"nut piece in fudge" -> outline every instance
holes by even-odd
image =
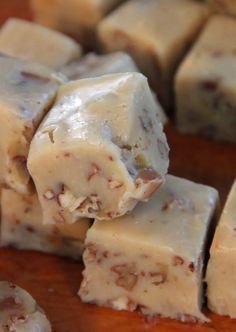
[[[48,320],[43,310],[38,306],[36,302],[29,293],[14,284],[4,281],[0,281],[0,323],[1,331],[34,332],[50,332],[52,331],[50,322]]]
[[[232,18],[224,16],[215,16],[209,20],[203,32],[197,42],[180,67],[176,77],[175,87],[176,93],[177,122],[179,130],[184,133],[199,134],[215,139],[236,142],[236,54],[235,50],[236,40],[236,21]]]
[[[27,60],[40,63],[41,64],[56,69],[79,57],[81,54],[81,48],[77,43],[67,36],[34,23],[16,18],[9,18],[0,30],[0,51],[7,54]]]
[[[82,282],[79,293],[82,301],[95,303],[99,305],[111,307],[118,310],[131,310],[139,309],[146,315],[159,315],[185,321],[207,321],[206,317],[201,313],[203,294],[202,288],[204,264],[208,237],[212,219],[218,198],[218,194],[216,190],[210,187],[194,183],[187,180],[167,175],[166,182],[147,204],[141,203],[130,213],[116,220],[95,222],[88,232],[85,244],[86,248],[83,257],[85,265]]]
[[[35,21],[50,28],[58,30],[73,36],[88,46],[94,46],[94,41],[96,40],[95,31],[96,26],[102,18],[124,0],[66,0],[68,1],[56,0],[51,1],[45,0],[30,0],[31,5]]]
[[[217,227],[210,251],[210,257],[206,275],[207,287],[208,307],[214,312],[218,314],[230,316],[232,318],[236,318],[236,294],[235,290],[236,276],[236,180],[235,180],[227,200]]]
[[[41,207],[36,194],[30,195],[21,195],[11,190],[2,190],[1,203],[1,246],[11,246],[18,249],[23,249],[40,251],[68,257],[75,259],[80,259],[84,248],[84,242],[87,231],[90,225],[90,221],[82,218],[72,225],[44,225],[43,223]]]
[[[216,12],[226,14],[232,15],[236,16],[236,1],[234,0],[207,0],[212,9]]]
[[[43,212],[44,223],[74,223],[78,217],[85,217],[103,219],[118,217],[133,209],[138,201],[147,201],[152,195],[164,182],[169,162],[168,157],[169,149],[163,129],[156,112],[156,105],[146,79],[141,73],[128,73],[122,74],[107,75],[97,78],[80,80],[65,84],[59,90],[54,106],[42,122],[31,144],[28,161],[28,168],[36,186]]]
[[[32,185],[26,164],[30,142],[40,122],[53,102],[62,79],[49,69],[40,65],[26,62],[0,53],[0,71],[1,75],[0,80],[0,176],[0,183],[2,187],[11,188],[21,193],[25,194],[31,191]]]
[[[111,51],[124,50],[130,53],[141,70],[150,80],[151,84],[157,92],[159,100],[163,106],[169,108],[172,98],[172,84],[173,74],[182,57],[183,57],[206,20],[209,12],[206,6],[191,0],[131,0],[122,5],[98,24],[98,35],[103,48],[107,51]]]
[[[103,55],[98,55],[94,53],[89,53],[79,60],[74,61],[64,67],[60,68],[60,72],[66,76],[70,80],[74,80],[83,78],[87,78],[98,77],[103,75],[119,73],[134,72],[139,72],[138,68],[131,57],[127,53],[123,52],[114,52],[109,54]],[[162,109],[157,100],[156,101],[156,106],[157,112],[163,125],[167,123],[168,120],[165,113]],[[156,99],[155,93],[153,93],[154,98]]]

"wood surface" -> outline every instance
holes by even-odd
[[[52,323],[54,332],[139,332],[143,331],[160,332],[236,332],[236,321],[210,313],[207,309],[203,310],[212,321],[208,324],[184,324],[171,320],[158,318],[150,322],[138,313],[118,312],[105,308],[99,308],[94,305],[82,304],[79,298],[76,294],[81,280],[82,264],[49,255],[32,252],[18,251],[11,249],[0,249],[0,280],[8,280],[17,284],[30,292],[44,309]],[[170,160],[170,173],[213,186],[219,190],[222,203],[224,202],[230,187],[236,175],[236,146],[224,143],[218,143],[193,136],[183,135],[178,134],[171,123],[166,130],[171,149]],[[12,16],[30,19],[31,17],[28,2],[24,0],[0,0],[0,23],[4,22],[6,18]]]

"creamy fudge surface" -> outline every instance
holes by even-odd
[[[131,57],[127,53],[123,52],[114,52],[109,54],[103,55],[98,55],[94,53],[90,53],[78,60],[74,61],[60,69],[60,72],[66,76],[70,80],[74,80],[83,78],[87,78],[98,77],[103,75],[119,73],[134,72],[139,72],[139,70]],[[165,113],[162,109],[157,100],[155,93],[153,93],[153,97],[155,98],[156,102],[156,111],[159,116],[161,121],[163,125],[167,123],[168,119]]]
[[[30,142],[40,122],[53,102],[59,86],[62,81],[62,78],[49,69],[40,65],[23,61],[12,57],[7,56],[1,53],[0,56],[0,71],[1,75],[0,86],[0,107],[1,111],[0,116],[0,184],[4,187],[11,188],[21,193],[28,193],[32,188],[29,174],[26,167],[26,163]]]
[[[212,8],[214,10],[217,12],[227,14],[234,15],[235,17],[236,13],[236,1],[234,0],[207,0],[209,4]]]
[[[85,268],[79,294],[83,301],[112,307],[119,310],[127,309],[132,311],[139,308],[143,313],[151,315],[158,314],[162,316],[179,319],[183,321],[193,320],[206,321],[206,317],[201,313],[202,295],[202,278],[207,238],[211,227],[211,221],[218,199],[218,193],[214,188],[194,183],[168,174],[166,182],[147,203],[141,203],[130,213],[113,221],[106,220],[102,221],[96,221],[87,233],[86,244],[86,249],[83,256]]]
[[[18,249],[24,249],[35,250],[70,257],[74,259],[80,259],[84,248],[84,242],[86,234],[91,222],[87,219],[81,219],[73,225],[43,225],[43,220],[41,208],[36,194],[24,196],[10,190],[2,190],[1,203],[1,235],[0,242],[2,246],[12,246]]]
[[[11,283],[4,281],[0,281],[0,331],[5,332],[17,331],[18,332],[50,332],[52,331],[50,323],[42,309],[40,308],[30,294],[21,288]]]
[[[39,63],[46,66],[56,69],[77,58],[81,55],[81,46],[67,36],[49,29],[37,24],[27,21],[15,18],[10,18],[5,23],[0,30],[0,51],[13,56]]]
[[[106,75],[98,78],[78,80],[64,85],[60,89],[54,106],[42,123],[32,141],[28,161],[28,167],[33,178],[43,210],[45,223],[54,222],[73,223],[80,217],[114,218],[125,213],[133,208],[138,200],[146,201],[164,181],[168,166],[168,154],[169,150],[163,128],[156,110],[156,105],[146,79],[142,74],[136,73]]]
[[[236,39],[236,21],[229,17],[216,15],[209,20],[203,32],[193,48],[185,59],[178,71],[175,84],[176,93],[177,121],[178,127],[181,132],[188,133],[197,133],[217,139],[236,142],[236,55],[235,51]]]
[[[208,264],[206,277],[207,285],[207,289],[208,305],[211,310],[222,315],[227,315],[232,318],[236,318],[236,292],[235,288],[236,278],[236,180],[235,180],[222,213],[221,217],[216,230],[210,252],[210,259]]]
[[[134,0],[126,2],[100,22],[98,26],[98,35],[103,48],[107,51],[111,51],[124,50],[131,54],[135,61],[156,89],[158,93],[158,97],[164,106],[169,107],[171,102],[171,86],[173,74],[178,64],[198,33],[208,16],[209,12],[206,6],[191,0]]]

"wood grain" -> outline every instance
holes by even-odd
[[[54,332],[139,332],[143,331],[162,332],[236,332],[236,321],[223,317],[215,315],[205,310],[208,316],[212,320],[210,324],[201,325],[197,324],[184,324],[166,319],[157,319],[151,322],[146,321],[139,313],[118,312],[105,308],[100,308],[93,305],[82,304],[76,294],[81,280],[82,264],[49,255],[32,252],[16,251],[12,249],[0,249],[0,279],[5,279],[17,284],[30,292],[47,313],[52,323]],[[171,156],[170,173],[213,186],[219,190],[222,202],[224,202],[230,187],[236,175],[236,145],[212,142],[198,137],[178,134],[171,123],[166,130],[171,148]],[[31,16],[27,0],[1,0],[0,20],[1,24],[10,16],[20,17],[29,19]]]

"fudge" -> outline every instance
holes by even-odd
[[[234,0],[207,0],[212,9],[216,12],[225,14],[236,15],[236,1]]]
[[[156,314],[185,321],[207,321],[206,317],[201,313],[202,295],[202,284],[204,261],[207,239],[218,197],[217,191],[210,187],[194,183],[187,180],[168,175],[166,182],[148,203],[141,203],[130,213],[113,221],[106,220],[96,221],[88,231],[85,244],[86,248],[83,256],[85,267],[83,274],[83,280],[79,292],[82,301],[110,307],[119,310],[131,310],[140,309],[144,314],[152,316]]]
[[[236,318],[236,293],[235,289],[236,277],[236,222],[236,180],[235,180],[225,206],[215,233],[212,245],[210,251],[210,259],[208,264],[206,276],[207,286],[208,305],[211,310],[218,314],[230,316],[232,318]]]
[[[98,22],[109,12],[113,9],[121,2],[125,0],[69,0],[65,1],[61,0],[55,0],[51,1],[45,0],[30,0],[31,6],[34,16],[35,21],[50,28],[58,30],[71,35],[75,37],[88,46],[94,46],[94,41],[96,40],[95,29]]]
[[[96,77],[108,74],[120,73],[131,72],[139,72],[138,68],[132,59],[127,53],[121,52],[114,52],[109,54],[103,55],[98,55],[94,53],[89,53],[79,60],[74,61],[60,69],[60,72],[66,76],[70,80],[74,80],[83,78],[87,78]],[[167,123],[168,120],[158,101],[157,101],[155,93],[153,93],[153,96],[156,100],[156,106],[157,112],[163,125]]]
[[[13,331],[22,332],[50,332],[52,331],[50,322],[48,320],[43,310],[38,306],[36,302],[28,292],[14,284],[4,281],[0,281],[0,330],[3,332]]]
[[[62,81],[62,78],[49,69],[40,65],[19,60],[0,53],[0,71],[1,75],[0,86],[0,182],[1,187],[11,188],[23,194],[29,193],[33,190],[30,176],[26,167],[26,163],[30,142],[40,122],[53,102],[59,86]]]
[[[70,257],[74,259],[80,259],[84,248],[84,242],[87,231],[90,225],[90,221],[87,219],[82,219],[71,225],[43,225],[41,206],[40,205],[36,194],[30,195],[21,195],[13,191],[2,189],[1,206],[1,246],[12,246],[18,249],[22,249],[35,250]]]
[[[177,123],[179,131],[183,133],[198,134],[215,139],[236,142],[236,65],[235,67],[236,55],[235,49],[236,41],[236,21],[230,17],[222,16],[215,16],[210,19],[199,39],[180,67],[176,77],[175,87],[176,93]]]
[[[207,18],[209,12],[206,6],[191,0],[131,0],[122,5],[98,24],[98,35],[103,48],[106,51],[124,50],[130,53],[141,70],[150,80],[151,84],[157,92],[162,105],[169,109],[173,98],[171,88],[172,84],[173,74],[182,57],[193,42]]]
[[[31,22],[14,18],[10,18],[5,23],[0,30],[0,51],[4,53],[24,59],[39,63],[46,66],[56,69],[79,57],[81,54],[81,47],[75,41],[63,34],[46,28]]]
[[[169,162],[168,155],[169,149],[159,116],[156,112],[156,105],[146,79],[141,73],[127,73],[101,76],[97,78],[85,79],[67,83],[60,88],[54,106],[42,122],[31,143],[28,161],[28,168],[36,186],[43,212],[44,223],[73,223],[80,217],[104,219],[117,217],[124,214],[135,206],[138,201],[147,201],[151,196],[164,182]]]

